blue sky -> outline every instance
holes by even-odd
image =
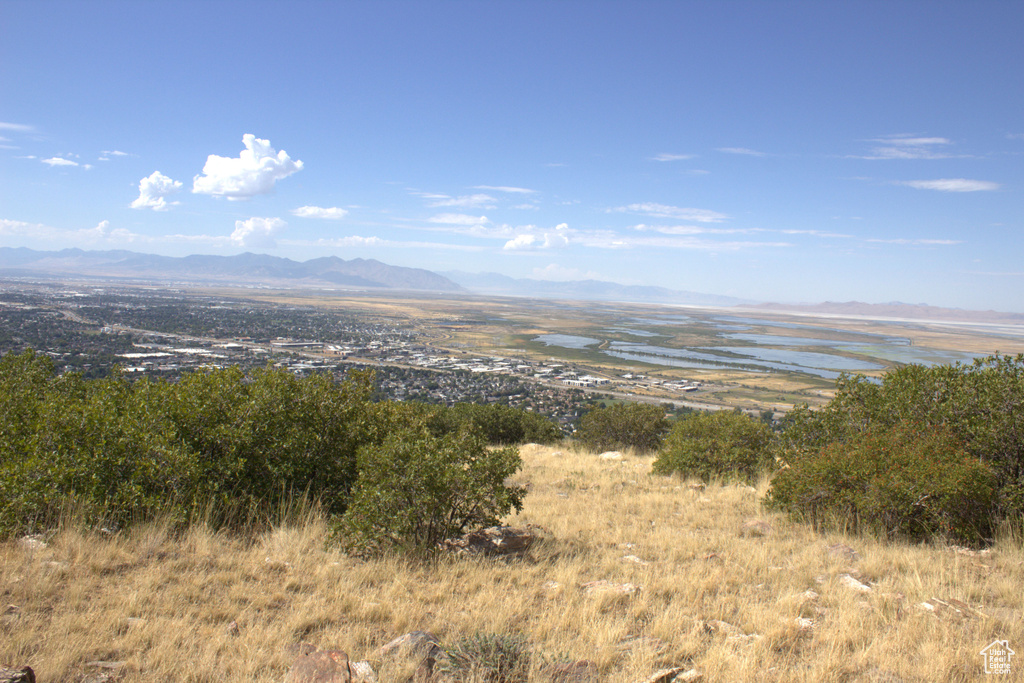
[[[1024,79],[1024,3],[1007,1],[717,2],[501,2],[228,2],[0,0],[0,247],[122,249],[171,255],[261,252],[302,260],[322,256],[375,258],[390,264],[551,279],[601,279],[783,302],[891,301],[1024,312]]]

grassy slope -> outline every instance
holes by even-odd
[[[91,660],[125,660],[125,681],[281,681],[291,661],[284,648],[300,640],[344,650],[358,660],[392,638],[415,628],[431,631],[447,643],[478,631],[523,633],[544,654],[596,661],[605,681],[637,682],[664,665],[693,665],[713,681],[920,681],[985,679],[979,651],[998,637],[1019,650],[1024,644],[1021,591],[1024,580],[1024,553],[1020,542],[1003,541],[985,556],[970,556],[942,546],[886,546],[870,539],[820,534],[763,511],[758,502],[764,487],[712,486],[701,492],[676,479],[649,476],[650,457],[607,462],[590,454],[527,445],[520,480],[531,487],[524,512],[512,522],[540,524],[550,533],[528,562],[447,560],[432,568],[395,559],[360,561],[324,548],[325,524],[312,516],[249,542],[196,527],[175,539],[157,524],[109,538],[67,529],[50,539],[47,548],[32,550],[15,541],[0,545],[0,607],[15,606],[0,622],[0,665],[32,664],[42,681],[79,681]],[[638,595],[587,595],[579,586],[599,579],[642,585]],[[961,600],[984,614],[926,613],[917,604],[932,597]],[[764,538],[740,535],[744,521],[766,519],[773,528]],[[849,589],[839,578],[849,572],[874,586],[868,594]],[[833,543],[849,543],[860,556],[852,562],[827,551]],[[707,629],[708,620],[728,621],[737,631]],[[798,616],[814,620],[810,629],[796,624]],[[238,621],[238,635],[227,632],[231,621]],[[622,559],[631,554],[647,564]]]

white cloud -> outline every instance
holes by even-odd
[[[523,250],[531,248],[538,242],[538,238],[534,235],[524,234],[525,235],[520,235],[509,241],[503,246],[503,249],[511,251]]]
[[[959,178],[955,179],[919,180],[907,181],[897,181],[898,184],[920,189],[948,192],[961,192],[994,191],[1000,189],[1001,185],[994,182]]]
[[[625,212],[642,214],[659,217],[699,222],[721,222],[729,217],[724,214],[704,209],[684,208],[654,203],[636,203],[621,207],[610,209],[611,212]]]
[[[52,157],[52,158],[40,160],[41,162],[49,165],[52,167],[61,166],[76,166],[80,165],[77,162],[59,157]]]
[[[0,122],[0,130],[7,130],[17,132],[32,132],[35,128],[30,125],[20,124],[5,122]]]
[[[433,207],[451,207],[474,208],[495,208],[494,204],[497,200],[493,197],[486,194],[479,193],[477,194],[455,197],[451,197],[446,195],[422,195],[433,200],[428,206]]]
[[[53,229],[43,224],[23,222],[9,219],[0,219],[0,235],[11,236],[49,236]]]
[[[599,273],[592,271],[585,272],[575,268],[564,267],[554,263],[552,263],[543,268],[533,268],[532,275],[537,279],[557,281],[564,281],[588,279],[602,279]]]
[[[1008,139],[1024,140],[1024,133],[1010,133],[1006,135]]]
[[[475,216],[463,214],[446,213],[429,218],[428,222],[447,225],[472,226],[486,224],[490,222],[486,216]]]
[[[122,228],[112,228],[109,221],[103,220],[93,228],[87,229],[69,229],[59,228],[39,223],[34,223],[5,219],[0,219],[0,235],[11,237],[25,237],[35,241],[55,242],[64,245],[94,243],[99,240],[118,243],[133,242],[139,240],[141,236]]]
[[[181,202],[168,202],[164,198],[179,191],[184,186],[182,182],[173,180],[155,170],[151,175],[140,180],[139,186],[140,196],[132,202],[131,208],[138,209],[150,208],[156,211],[167,211],[172,206],[177,205]]]
[[[874,160],[907,159],[941,159],[948,158],[952,155],[936,150],[938,147],[952,144],[949,139],[940,137],[919,137],[904,135],[896,135],[868,140],[881,145],[873,148],[870,155],[858,157],[863,159]]]
[[[137,235],[123,228],[112,228],[108,220],[102,220],[96,227],[91,229],[78,231],[79,234],[89,240],[104,240],[122,243],[135,241]]]
[[[747,148],[737,147],[726,147],[724,148],[717,148],[716,151],[730,154],[751,156],[760,157],[766,156],[766,154],[762,152]]]
[[[894,244],[903,245],[940,245],[945,246],[956,245],[964,242],[960,240],[938,239],[930,239],[926,238],[918,239],[898,238],[892,239],[870,238],[865,241],[872,243]]]
[[[841,238],[848,239],[853,237],[852,235],[814,230],[790,229],[784,229],[779,231],[783,234],[794,235],[807,235],[826,238]],[[859,220],[858,218],[854,217],[853,220]]]
[[[751,233],[762,232],[762,230],[753,228],[747,229],[742,229],[738,228],[734,229],[710,228],[697,226],[653,226],[642,224],[638,224],[632,228],[638,231],[649,231],[672,235],[716,234],[735,234],[740,233],[747,234]]]
[[[292,214],[299,217],[306,218],[330,219],[335,220],[341,219],[348,214],[347,210],[337,207],[333,207],[327,208],[311,206],[304,206],[293,210]]]
[[[314,242],[282,240],[282,244],[298,246],[335,247],[341,248],[362,247],[429,249],[435,249],[478,252],[484,248],[469,245],[429,242],[409,241],[399,241],[385,240],[375,236],[368,237],[358,236],[348,236],[343,238],[320,239]]]
[[[520,205],[515,205],[510,208],[520,210],[539,210],[540,207],[534,204],[518,204]]]
[[[236,200],[245,199],[272,191],[277,181],[303,169],[303,162],[297,160],[293,161],[284,150],[275,151],[268,140],[259,139],[251,134],[244,134],[243,139],[244,148],[237,159],[215,155],[209,155],[201,175],[195,175],[192,192]]]
[[[546,231],[538,233],[523,233],[506,242],[502,249],[509,251],[521,251],[535,249],[553,249],[566,247],[569,243],[569,229],[567,224],[563,223],[557,226],[551,231]]]
[[[247,248],[272,248],[276,246],[275,235],[285,228],[287,224],[279,218],[252,217],[245,221],[239,220],[235,222],[235,229],[229,238],[234,244]]]
[[[496,186],[481,185],[473,187],[476,189],[519,194],[532,194],[536,192],[535,190],[517,187],[503,186]]]
[[[114,156],[129,156],[128,154],[122,151],[116,150],[104,150],[101,152],[103,155]]]
[[[696,155],[688,154],[679,154],[661,153],[651,158],[652,161],[667,162],[692,159]]]

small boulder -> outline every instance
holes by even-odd
[[[0,667],[0,683],[36,683],[36,678],[34,672],[30,666],[24,666],[19,668],[8,668]]]
[[[622,452],[618,451],[608,451],[600,454],[599,457],[601,460],[612,461],[619,461],[623,460],[625,456]]]
[[[749,520],[740,527],[740,536],[754,538],[768,536],[772,531],[772,527],[767,521],[761,520]]]
[[[827,550],[829,555],[846,561],[851,564],[859,559],[859,555],[853,548],[848,545],[840,543],[828,546]]]
[[[681,683],[685,681],[697,681],[702,679],[704,676],[694,669],[687,670],[685,667],[672,667],[674,668],[662,669],[652,674],[641,683]]]
[[[352,683],[378,683],[378,678],[370,662],[364,660],[357,662],[350,662],[349,666]]]
[[[863,593],[867,593],[872,591],[872,588],[868,585],[861,582],[849,574],[842,574],[839,578],[839,582],[846,587],[852,590]]]
[[[344,652],[337,650],[318,651],[298,657],[285,676],[284,683],[351,683],[352,679],[350,672],[348,656]]]

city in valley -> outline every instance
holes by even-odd
[[[955,321],[778,311],[764,308],[700,308],[645,304],[558,301],[522,298],[312,289],[276,290],[247,287],[165,288],[97,283],[53,283],[10,280],[0,283],[0,354],[32,349],[52,357],[57,368],[100,377],[116,367],[131,376],[175,378],[184,372],[236,364],[247,369],[273,364],[300,374],[329,372],[340,378],[349,367],[373,367],[381,398],[451,404],[458,402],[501,403],[549,415],[568,433],[588,405],[621,401],[659,402],[672,412],[732,408],[777,418],[798,404],[819,405],[827,401],[841,372],[876,377],[901,364],[968,363],[981,356],[1024,353],[1024,326],[1014,321]]]

